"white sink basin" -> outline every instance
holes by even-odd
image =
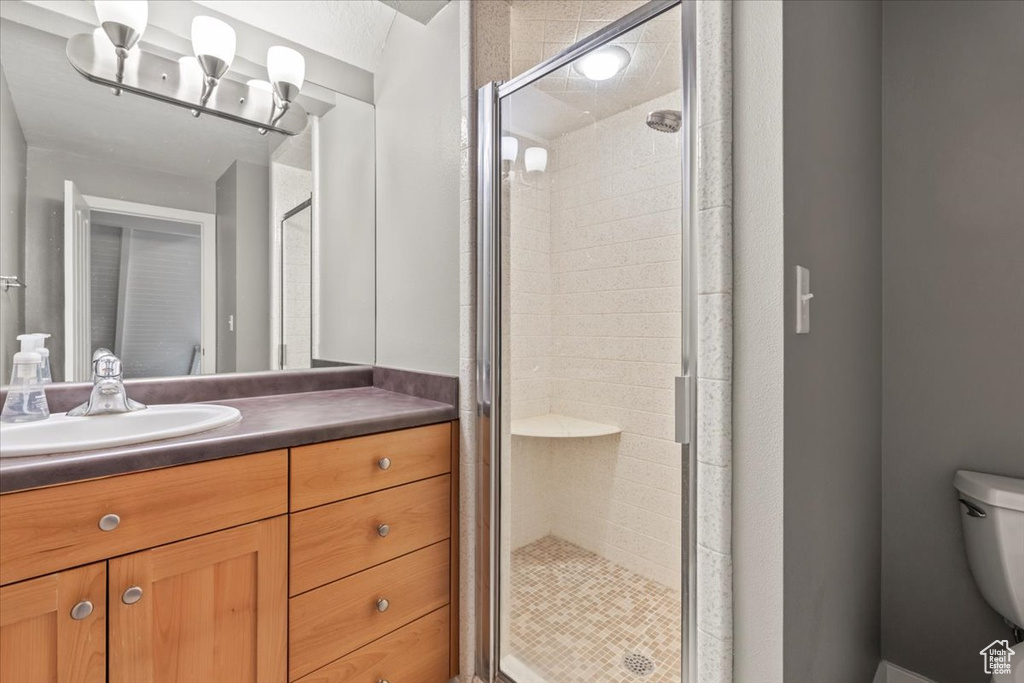
[[[226,406],[206,404],[152,405],[144,410],[122,414],[81,417],[69,417],[64,413],[58,413],[43,421],[12,424],[0,422],[0,457],[9,457],[72,452],[115,447],[183,436],[213,429],[237,422],[242,417],[237,409]]]

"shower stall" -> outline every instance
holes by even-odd
[[[695,502],[695,282],[693,230],[695,47],[694,4],[689,0],[657,0],[643,5],[512,80],[484,85],[478,93],[478,442],[481,473],[477,572],[478,672],[488,680],[518,683],[593,683],[636,680],[664,682],[693,681]]]

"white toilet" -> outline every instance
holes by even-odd
[[[961,470],[955,474],[954,484],[959,493],[960,509],[968,560],[975,581],[986,600],[998,613],[1020,628],[1024,628],[1024,479],[1006,477]],[[995,683],[1024,683],[1024,642],[1013,646],[1012,673],[992,676]]]

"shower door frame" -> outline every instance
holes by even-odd
[[[696,683],[697,577],[696,549],[697,447],[697,310],[696,179],[697,91],[696,0],[652,0],[560,53],[508,81],[491,82],[478,89],[477,230],[477,340],[476,354],[478,495],[477,500],[476,642],[475,667],[477,676],[489,683],[517,683],[500,671],[499,641],[501,570],[501,339],[502,283],[500,153],[502,100],[618,37],[675,8],[681,7],[681,39],[682,55],[681,90],[683,125],[681,130],[682,248],[682,376],[676,379],[676,440],[684,446],[688,464],[683,594],[682,601],[685,623],[682,653],[684,682]]]
[[[285,330],[286,323],[285,308],[287,296],[285,291],[287,282],[285,270],[285,223],[291,218],[305,210],[310,208],[310,355],[311,361],[310,365],[312,368],[314,330],[313,319],[313,307],[312,303],[315,278],[314,273],[316,268],[315,245],[313,232],[314,218],[313,198],[312,193],[308,198],[285,213],[279,222],[280,259],[279,276],[281,284],[278,309],[279,315],[277,360],[279,369],[286,369],[287,349]]]

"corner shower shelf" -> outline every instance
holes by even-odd
[[[511,435],[544,438],[573,438],[605,436],[620,433],[622,429],[618,427],[558,414],[549,413],[544,415],[535,416],[511,421]]]

